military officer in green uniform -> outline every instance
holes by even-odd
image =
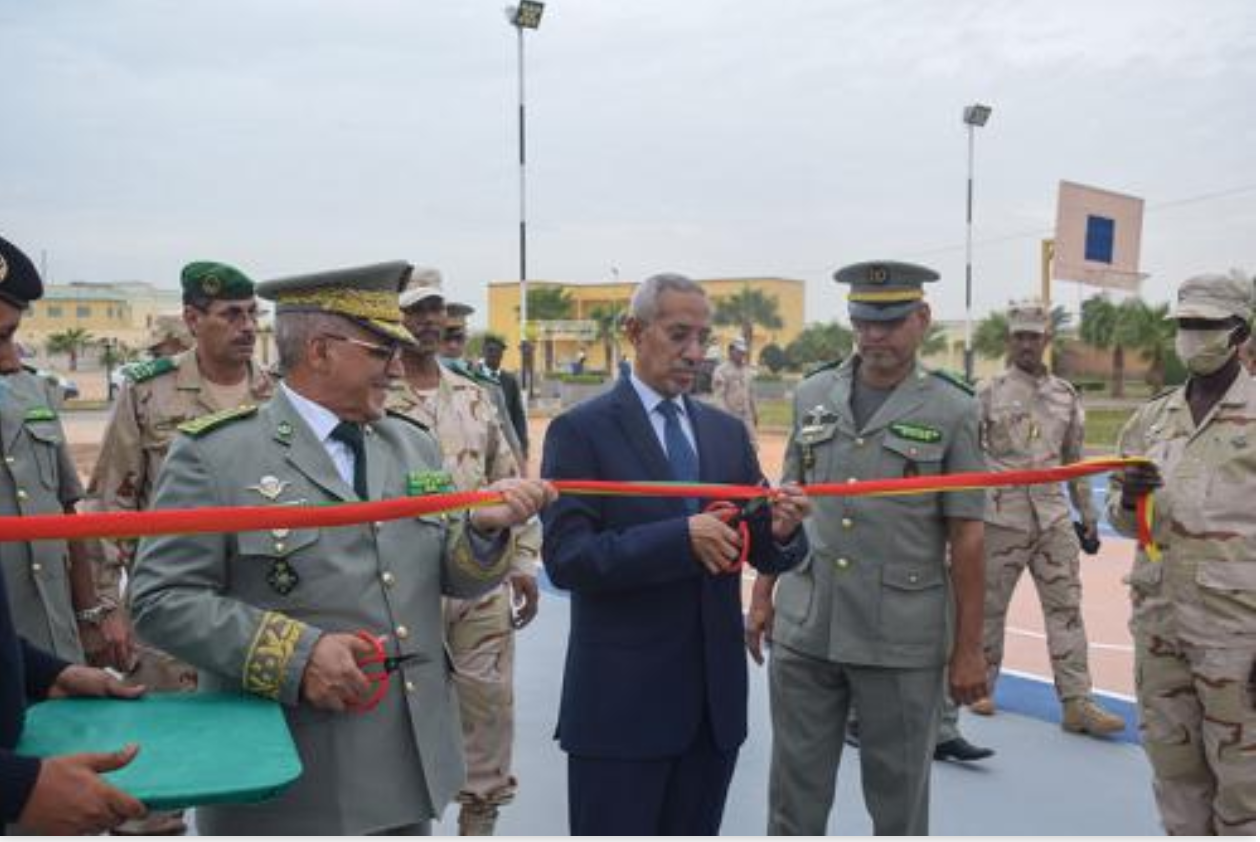
[[[0,452],[4,462],[0,472],[0,514],[11,516],[73,513],[83,491],[69,453],[57,409],[61,402],[60,389],[48,380],[22,367],[15,335],[29,302],[43,296],[43,284],[32,262],[14,245],[0,238]],[[78,625],[102,619],[109,607],[96,604],[89,542],[78,541],[0,542],[0,560],[16,631],[34,645],[69,662],[80,663],[84,660]]]
[[[825,835],[850,707],[856,709],[862,726],[861,768],[864,793],[876,834],[927,834],[929,773],[936,742],[946,664],[949,692],[955,700],[967,704],[986,695],[986,675],[982,650],[984,493],[969,491],[900,496],[820,498],[806,526],[812,548],[806,562],[777,581],[759,577],[749,623],[763,619],[774,587],[770,688],[773,736],[768,833]],[[851,265],[836,272],[835,280],[852,286],[847,302],[856,337],[856,355],[807,378],[794,395],[794,425],[785,460],[785,481],[820,483],[922,476],[985,470],[979,445],[977,404],[967,386],[921,368],[916,352],[931,323],[922,284],[939,279],[937,273],[919,265],[882,261]]]
[[[282,703],[305,770],[302,778],[275,800],[252,806],[223,806],[198,810],[199,829],[214,834],[302,834],[425,833],[464,781],[457,702],[443,645],[441,599],[443,594],[469,598],[497,586],[511,559],[510,529],[532,517],[555,493],[543,482],[509,479],[491,485],[505,500],[469,514],[421,517],[330,529],[303,529],[160,537],[141,541],[131,596],[137,631],[198,668],[201,690],[253,693]],[[276,339],[284,380],[270,401],[185,422],[158,479],[154,509],[250,505],[325,505],[429,493],[446,481],[437,444],[421,424],[383,410],[389,386],[402,374],[401,346],[412,339],[401,323],[398,294],[412,267],[401,261],[269,281],[258,286],[258,295],[276,302]],[[357,662],[373,651],[358,631],[377,636],[389,655],[412,658],[395,672],[378,707],[362,709],[374,689]]]

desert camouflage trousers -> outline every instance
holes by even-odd
[[[1135,622],[1135,669],[1143,746],[1153,768],[1155,797],[1166,832],[1173,835],[1255,835],[1255,771],[1255,648],[1202,648],[1148,634]]]
[[[1043,612],[1049,655],[1057,693],[1061,701],[1088,696],[1093,688],[1088,665],[1088,644],[1081,611],[1081,593],[1079,543],[1070,521],[1065,519],[1049,529],[1024,531],[985,524],[986,589],[984,615],[984,644],[991,688],[997,680],[1003,658],[1006,618],[1014,590],[1025,568],[1031,573]]]
[[[510,586],[506,583],[476,600],[445,599],[444,606],[447,640],[454,663],[454,679],[459,697],[467,772],[467,779],[456,800],[463,804],[503,805],[512,801],[516,791],[516,780],[511,773],[514,726],[514,631],[511,625]]]

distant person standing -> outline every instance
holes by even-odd
[[[506,345],[500,337],[488,334],[483,344],[483,366],[496,377],[503,393],[508,417],[520,443],[522,453],[527,463],[521,465],[523,473],[527,468],[528,452],[528,422],[524,406],[520,382],[515,374],[502,368],[502,360]]]
[[[1088,662],[1088,642],[1081,610],[1080,554],[1082,543],[1092,544],[1098,537],[1097,514],[1087,478],[1069,482],[1072,501],[1081,517],[1081,538],[1077,535],[1061,484],[993,488],[987,493],[985,541],[986,570],[985,651],[991,688],[998,679],[1003,657],[1007,613],[1016,585],[1026,569],[1033,578],[1044,616],[1050,663],[1062,709],[1061,727],[1066,731],[1101,736],[1124,730],[1124,719],[1101,708],[1091,697],[1092,685]],[[1040,470],[1078,462],[1083,458],[1085,412],[1079,395],[1069,383],[1049,373],[1042,357],[1050,338],[1049,317],[1040,301],[1011,305],[1007,315],[1007,369],[981,385],[977,393],[981,407],[981,441],[990,471]],[[991,697],[971,705],[972,712],[989,716],[995,711]]]
[[[1130,575],[1136,682],[1143,746],[1153,769],[1155,798],[1167,833],[1174,835],[1255,835],[1256,488],[1256,383],[1238,360],[1237,349],[1248,337],[1253,287],[1225,275],[1199,275],[1181,283],[1172,315],[1177,321],[1176,352],[1191,374],[1186,384],[1167,390],[1136,411],[1120,433],[1119,453],[1152,460],[1113,476],[1108,501],[1109,519],[1121,534],[1136,536],[1138,498],[1151,493],[1153,539],[1161,557],[1139,550]]]
[[[743,339],[737,338],[728,344],[728,358],[715,369],[713,376],[713,392],[719,406],[742,420],[748,429],[750,437],[756,443],[757,414],[753,390],[753,369],[747,363],[748,346]]]

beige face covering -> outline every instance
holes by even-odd
[[[1176,353],[1191,373],[1198,375],[1208,375],[1221,369],[1236,352],[1229,344],[1232,328],[1207,330],[1177,330],[1175,345]]]

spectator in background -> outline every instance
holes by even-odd
[[[713,374],[713,391],[718,405],[744,422],[749,432],[750,438],[756,443],[757,414],[753,392],[753,368],[747,364],[748,349],[746,342],[740,337],[728,343],[728,359],[716,368]]]
[[[483,344],[483,366],[497,377],[499,385],[503,393],[508,417],[520,443],[522,452],[526,460],[528,459],[528,424],[519,380],[513,372],[502,369],[502,360],[506,345],[503,339],[494,335],[488,335]],[[526,466],[522,465],[522,471],[526,470]]]

